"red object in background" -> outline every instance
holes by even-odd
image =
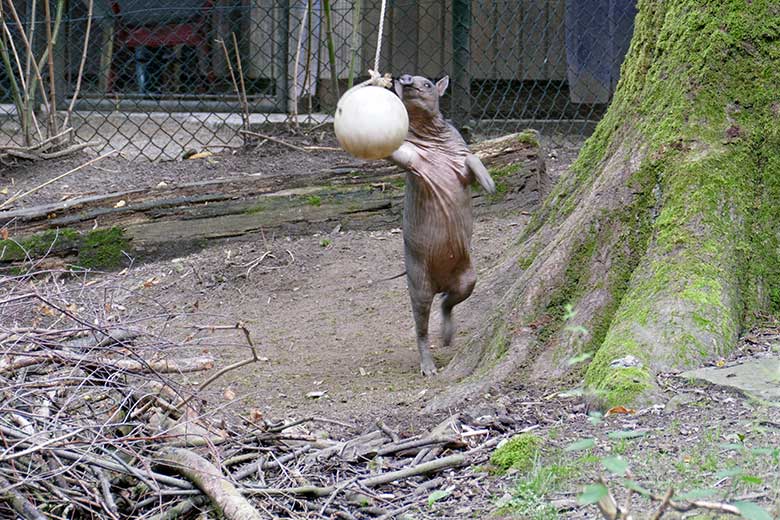
[[[207,41],[207,29],[210,12],[213,5],[210,0],[183,0],[168,2],[141,0],[125,0],[112,2],[112,9],[117,16],[119,24],[117,35],[123,43],[132,48],[137,46],[158,47],[182,45],[199,46]]]
[[[144,48],[173,48],[179,46],[187,46],[196,48],[199,55],[206,60],[209,52],[209,23],[213,4],[211,0],[176,0],[165,2],[158,0],[120,0],[111,2],[111,9],[115,16],[115,37],[118,44],[134,50],[136,74],[136,82],[141,93],[146,93],[146,88],[149,81],[144,61],[141,57]]]

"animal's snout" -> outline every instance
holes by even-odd
[[[398,79],[399,83],[403,86],[407,86],[412,85],[413,81],[413,77],[412,76],[408,74],[404,74]]]

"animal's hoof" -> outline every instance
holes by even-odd
[[[434,364],[430,363],[431,364],[425,364],[421,365],[421,372],[424,377],[429,377],[433,376],[437,374],[437,370]]]

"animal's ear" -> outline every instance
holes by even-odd
[[[449,84],[449,78],[450,77],[446,76],[442,78],[436,83],[436,87],[439,97],[440,97],[444,94]]]
[[[397,78],[393,81],[394,85],[394,90],[398,97],[402,99],[403,101],[403,86]]]

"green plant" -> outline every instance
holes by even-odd
[[[527,470],[533,467],[534,463],[540,452],[541,440],[538,436],[530,433],[523,433],[513,437],[495,450],[490,459],[491,463],[500,471],[505,471],[511,468],[522,470]]]

